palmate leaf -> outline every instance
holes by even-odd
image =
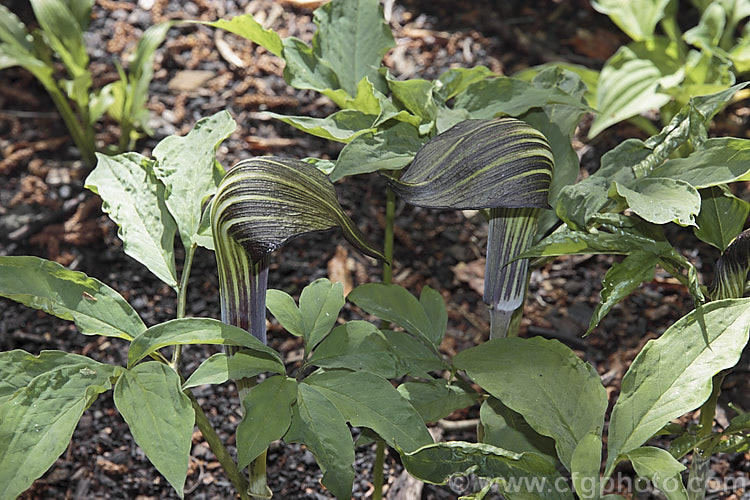
[[[531,126],[512,117],[486,120],[466,120],[430,140],[419,150],[412,163],[400,179],[389,179],[394,191],[407,202],[419,206],[431,208],[473,209],[499,207],[547,207],[547,196],[553,165],[552,154],[544,136]]]
[[[259,157],[239,162],[227,172],[212,202],[212,225],[215,235],[226,235],[243,248],[252,262],[257,262],[292,239],[311,232],[340,228],[347,240],[365,254],[377,258],[382,258],[381,254],[366,243],[364,237],[338,203],[333,185],[327,176],[308,163],[287,158],[269,157]]]

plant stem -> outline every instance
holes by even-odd
[[[373,485],[374,491],[372,496],[373,500],[382,500],[382,490],[384,482],[384,476],[383,469],[385,457],[385,442],[381,439],[376,440],[376,453],[373,472]]]
[[[177,291],[177,297],[176,318],[180,319],[185,317],[186,309],[186,302],[188,283],[193,261],[194,254],[197,247],[196,243],[185,249],[186,252],[180,282]],[[178,372],[181,358],[182,345],[176,345],[174,349],[172,360],[170,366]]]
[[[198,403],[194,395],[188,390],[184,392],[190,399],[195,412],[196,420],[196,424],[210,448],[224,469],[228,477],[239,494],[242,500],[249,500],[247,480],[239,469],[226,448],[210,423],[207,417]]]

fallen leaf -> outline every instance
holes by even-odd
[[[342,284],[345,297],[353,289],[353,285],[351,273],[347,263],[348,259],[348,252],[342,245],[337,245],[334,256],[328,261],[327,266],[329,279],[332,283],[339,282]]]
[[[480,294],[484,294],[484,281],[485,259],[478,259],[467,263],[461,262],[451,267],[451,269],[454,273],[455,277],[461,282],[468,284],[470,288]]]

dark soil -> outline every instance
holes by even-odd
[[[42,87],[24,70],[13,68],[0,71],[0,255],[35,255],[53,260],[97,278],[121,292],[149,326],[175,317],[174,293],[124,252],[113,223],[100,210],[100,200],[82,188],[86,172],[60,118]],[[217,48],[217,32],[197,25],[181,25],[172,29],[164,46],[159,49],[149,103],[155,135],[139,142],[137,150],[146,155],[163,136],[187,132],[198,119],[228,108],[239,125],[217,154],[225,167],[252,155],[335,158],[340,146],[301,133],[262,112],[324,116],[335,110],[332,103],[312,92],[296,91],[285,84],[279,59],[230,33],[222,38],[242,64],[230,64]],[[560,59],[597,68],[627,39],[605,17],[592,10],[587,0],[463,1],[386,0],[385,8],[399,45],[385,59],[396,76],[434,78],[447,69],[482,64],[507,75],[529,66]],[[533,272],[521,335],[554,337],[571,346],[599,371],[613,403],[624,372],[646,341],[659,336],[670,324],[693,308],[686,289],[663,272],[614,309],[590,337],[581,338],[599,298],[600,282],[612,260],[609,256],[560,258]],[[476,213],[431,211],[398,204],[394,280],[417,294],[425,284],[441,292],[449,305],[449,327],[442,349],[448,356],[487,339],[489,317],[477,291],[481,279],[487,227]],[[84,415],[65,454],[22,498],[171,498],[177,495],[137,448],[109,393],[102,395]],[[141,32],[153,24],[169,19],[215,19],[250,12],[281,33],[309,40],[314,30],[311,11],[290,1],[254,0],[148,0],[132,1],[97,0],[87,38],[96,87],[115,79],[113,61],[130,52]],[[72,324],[0,298],[0,350],[22,349],[35,354],[48,348],[80,353],[106,363],[125,364],[128,347],[122,340],[81,336]],[[317,235],[293,242],[274,257],[268,285],[297,295],[309,281],[337,272],[354,285],[381,279],[377,263],[356,253],[337,236]],[[277,498],[331,498],[319,482],[321,475],[309,450],[281,442],[272,444],[268,457],[270,485]],[[346,179],[336,186],[343,205],[372,241],[383,240],[384,181],[375,174]],[[233,498],[233,488],[197,430],[186,488],[186,498]],[[222,438],[232,449],[238,414],[236,387],[229,384],[196,388],[195,395]],[[210,252],[198,250],[191,275],[188,315],[219,317],[215,261]],[[593,141],[585,140],[586,119],[575,141],[585,171],[595,171],[599,157],[622,138],[639,133],[627,124],[603,133]],[[709,282],[717,254],[690,235],[672,228],[672,239],[699,268],[703,284]],[[712,468],[716,481],[749,476],[750,455],[734,454],[715,457]],[[357,448],[355,498],[370,497],[374,448],[370,445]],[[747,361],[726,380],[726,399],[750,410]],[[271,321],[268,342],[282,352],[292,369],[301,345]],[[390,498],[418,498],[404,492],[397,453],[391,452],[386,461]],[[184,350],[184,373],[189,373],[218,348],[195,346]],[[176,90],[179,70],[205,70],[206,82],[190,90]],[[457,498],[461,485],[423,487],[421,499]],[[436,426],[443,439],[476,439],[471,425],[462,430]],[[734,135],[743,135],[747,108],[735,107],[731,120]],[[735,479],[736,489],[711,491],[708,498],[750,498]],[[102,145],[118,142],[116,126],[105,122],[97,135]],[[12,1],[10,5],[28,24],[34,21],[27,2]],[[476,408],[453,414],[449,420],[464,421],[476,417]],[[362,312],[347,305],[344,315],[359,318]],[[727,417],[721,409],[717,423],[725,426]]]

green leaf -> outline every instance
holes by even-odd
[[[326,139],[345,143],[349,142],[359,135],[365,132],[373,131],[377,116],[366,114],[361,111],[352,109],[343,109],[324,118],[319,118],[304,116],[288,116],[270,112],[265,113],[271,116],[309,134]]]
[[[445,102],[467,89],[473,83],[484,80],[490,77],[495,77],[500,76],[484,66],[481,65],[470,68],[452,68],[440,75],[434,85],[434,94],[441,100]]]
[[[277,352],[259,341],[242,328],[236,327],[211,318],[181,318],[164,322],[149,328],[133,340],[128,351],[128,366],[131,367],[145,357],[161,348],[172,345],[203,344],[242,346],[261,353],[265,353],[281,362]]]
[[[266,293],[266,306],[271,313],[290,334],[300,337],[304,334],[305,330],[302,315],[293,298],[288,294],[280,290],[270,289]]]
[[[570,470],[572,455],[578,443],[590,432],[601,433],[607,402],[606,392],[595,370],[575,355],[572,350],[555,340],[547,340],[537,337],[529,339],[512,337],[493,340],[461,352],[454,357],[454,367],[465,370],[471,379],[514,411],[519,412],[536,432],[555,439],[557,452],[562,463]]]
[[[119,294],[104,284],[79,272],[67,270],[57,263],[30,256],[0,256],[0,295],[36,309],[40,309],[50,314],[66,320],[74,321],[80,332],[86,335],[101,335],[121,338],[129,340],[146,330],[146,327],[136,312]]]
[[[726,186],[715,186],[701,191],[701,209],[696,220],[698,227],[694,229],[695,235],[701,240],[714,246],[723,252],[732,240],[741,233],[750,211],[750,204],[743,200],[734,196]]]
[[[555,103],[568,104],[588,111],[587,106],[581,104],[580,100],[558,89],[545,89],[537,87],[528,82],[513,78],[499,77],[500,78],[484,79],[470,85],[462,92],[456,96],[454,108],[467,110],[473,119],[489,119],[502,114],[512,116],[519,116],[533,108],[543,106],[549,103]]]
[[[480,406],[480,421],[478,435],[481,442],[495,446],[518,453],[531,452],[547,458],[553,464],[557,463],[554,440],[538,433],[524,420],[522,415],[510,409],[497,399],[490,397]]]
[[[9,8],[4,5],[0,5],[0,42],[4,42],[16,46],[31,55],[34,49],[31,41],[31,37],[22,21]]]
[[[218,147],[236,128],[236,123],[228,112],[222,111],[212,116],[199,120],[185,137],[171,136],[164,139],[154,148],[153,155],[158,161],[154,168],[155,174],[166,187],[166,197],[165,202],[176,222],[183,245],[187,248],[191,247],[196,241],[201,220],[204,198],[216,192],[215,163],[215,152]]]
[[[392,354],[395,358],[396,362],[396,370],[397,376],[410,375],[416,377],[431,378],[427,372],[448,369],[449,365],[443,360],[439,352],[434,349],[434,346],[431,348],[424,342],[406,332],[385,330],[381,330],[390,346]]]
[[[530,81],[545,70],[552,68],[558,69],[578,75],[587,88],[584,96],[587,104],[592,108],[596,103],[596,99],[599,75],[599,71],[574,64],[556,62],[552,62],[524,69],[513,75],[513,78],[519,79],[525,81]]]
[[[434,121],[437,115],[437,105],[435,101],[433,93],[435,85],[432,81],[421,79],[412,79],[401,81],[397,80],[390,75],[390,73],[386,73],[386,78],[388,86],[394,97],[402,106],[413,114],[421,118],[423,123],[428,123]],[[432,128],[422,131],[420,126],[420,133],[427,133]]]
[[[688,500],[688,494],[682,482],[680,473],[687,468],[679,462],[667,451],[659,448],[651,447],[643,447],[632,450],[625,455],[630,460],[637,475],[652,482],[656,488],[663,492],[669,500]]]
[[[183,390],[205,384],[221,384],[229,380],[236,380],[253,377],[265,372],[285,374],[285,366],[278,358],[265,352],[242,349],[232,355],[221,353],[214,354],[200,364],[183,385]]]
[[[724,9],[719,3],[712,3],[702,12],[699,24],[688,30],[683,35],[685,42],[706,51],[710,52],[717,48],[720,40],[723,34],[727,19]]]
[[[400,170],[411,162],[417,152],[427,139],[421,137],[416,127],[408,123],[397,121],[391,125],[382,127],[375,131],[368,131],[356,136],[344,147],[339,155],[336,165],[330,175],[331,181],[336,181],[346,176],[372,172],[380,170]]]
[[[592,5],[598,12],[608,15],[613,22],[631,38],[636,41],[647,40],[653,36],[657,24],[664,16],[666,7],[670,0],[630,0],[626,1],[616,0],[593,0]]]
[[[592,433],[586,435],[577,445],[573,453],[571,461],[571,474],[575,491],[581,500],[598,500],[600,496],[599,471],[601,463],[602,442],[600,433]]]
[[[330,333],[338,318],[339,313],[345,304],[342,283],[332,283],[326,278],[320,278],[304,288],[300,296],[299,307],[304,328],[305,352],[309,353],[322,340]]]
[[[283,40],[283,58],[285,62],[284,77],[287,83],[291,86],[298,89],[309,89],[323,92],[332,89],[341,89],[338,78],[334,70],[326,60],[322,59],[318,52],[301,40],[295,37],[288,37]]]
[[[624,198],[631,210],[647,221],[656,224],[665,224],[669,222],[674,222],[682,226],[695,225],[694,217],[700,212],[700,196],[695,188],[687,182],[670,178],[656,177],[638,179],[630,188],[615,182],[610,191]]]
[[[279,439],[287,432],[292,418],[292,411],[291,407],[297,396],[297,382],[293,379],[283,376],[273,376],[252,388],[243,401],[244,416],[237,428],[237,440],[238,466],[243,469],[262,453],[272,441]]]
[[[251,14],[243,14],[245,15],[236,16],[228,20],[222,19],[212,22],[204,22],[202,23],[217,28],[223,29],[230,32],[247,39],[265,48],[275,55],[281,57],[283,45],[282,40],[276,32],[270,29],[265,29],[255,20]]]
[[[545,459],[533,453],[515,453],[486,444],[453,441],[449,442],[430,444],[412,452],[402,453],[401,457],[405,467],[411,475],[423,481],[435,484],[446,484],[451,477],[473,474],[483,478],[501,478],[506,482],[501,488],[502,492],[507,495],[526,493],[532,495],[521,498],[548,499],[572,499],[573,497],[566,483],[552,465]]]
[[[177,226],[165,203],[165,187],[154,175],[155,162],[137,153],[126,153],[115,156],[108,156],[97,153],[97,166],[86,179],[85,187],[100,196],[103,202],[102,208],[118,226],[118,235],[123,242],[125,253],[142,263],[160,279],[173,288],[179,286],[175,267],[174,242]]]
[[[465,408],[474,404],[478,400],[479,394],[466,384],[457,383],[449,384],[445,379],[431,379],[427,381],[407,381],[397,387],[398,392],[411,403],[426,423],[435,422],[450,415],[455,410]]]
[[[649,282],[654,279],[655,267],[659,260],[658,256],[646,251],[636,251],[626,257],[623,261],[613,264],[607,272],[602,283],[601,300],[595,309],[589,324],[587,335],[593,330],[610,310],[618,303],[623,300],[632,292],[639,287],[642,282]]]
[[[348,294],[347,299],[367,312],[387,321],[395,323],[402,327],[410,333],[420,338],[429,345],[438,346],[444,334],[444,329],[436,328],[421,303],[403,287],[397,285],[380,283],[367,283],[357,287]]]
[[[406,451],[412,451],[426,444],[431,443],[432,439],[419,414],[386,379],[367,372],[354,372],[334,370],[312,374],[304,381],[331,401],[351,425],[367,427],[373,430],[391,446],[397,446]]]
[[[71,437],[82,414],[96,399],[98,395],[112,388],[109,379],[122,369],[79,356],[81,362],[68,364],[72,359],[62,354],[50,355],[43,354],[33,362],[33,356],[22,351],[13,351],[13,362],[21,362],[17,369],[30,369],[32,378],[9,398],[0,401],[0,439],[3,444],[3,452],[0,456],[0,498],[15,499],[49,468],[70,444]],[[4,363],[9,360],[3,356]]]
[[[750,140],[730,137],[708,139],[699,150],[685,158],[669,160],[654,169],[652,175],[660,177],[667,177],[686,182],[699,189],[742,180],[750,180]]]
[[[708,398],[711,392],[711,377],[722,370],[735,365],[748,338],[748,323],[750,319],[750,299],[712,301],[674,323],[659,339],[649,341],[635,359],[623,379],[620,396],[614,407],[609,428],[607,470],[605,476],[610,475],[619,457],[639,447],[667,422],[696,408]]]
[[[425,285],[422,289],[419,299],[420,304],[425,312],[432,325],[431,331],[435,338],[435,344],[439,345],[445,334],[448,322],[448,315],[445,300],[441,294],[427,285]]]
[[[323,368],[341,368],[358,371],[367,371],[385,378],[393,378],[397,376],[395,355],[391,352],[390,345],[383,333],[370,323],[362,321],[349,321],[343,325],[336,327],[315,349],[307,363]]]
[[[184,496],[184,484],[187,473],[195,415],[189,399],[181,390],[179,377],[176,372],[166,365],[154,361],[141,364],[124,372],[118,380],[114,392],[114,400],[116,407],[127,423],[135,441],[156,468],[173,487],[181,498]]]
[[[598,85],[597,108],[599,112],[590,128],[589,137],[593,138],[609,126],[646,111],[659,108],[669,102],[672,97],[658,91],[660,85],[670,87],[679,84],[684,75],[680,72],[681,65],[676,44],[665,37],[656,37],[648,40],[631,43],[619,49],[605,64],[601,71]]]
[[[227,172],[212,203],[212,227],[215,240],[224,241],[232,240],[243,247],[252,262],[257,263],[268,254],[292,239],[311,232],[340,228],[346,239],[366,255],[382,259],[382,254],[365,243],[365,238],[337,201],[334,187],[326,175],[307,162],[277,157],[256,157],[237,163]],[[221,249],[217,245],[217,254]]]
[[[67,68],[74,77],[87,72],[88,60],[82,29],[74,15],[66,4],[60,0],[30,0],[37,21],[44,31],[45,39],[53,50],[59,55]]]
[[[355,95],[357,85],[363,77],[368,77],[373,83],[381,79],[378,70],[383,57],[388,50],[396,45],[389,26],[383,16],[383,10],[378,0],[335,0],[325,4],[314,12],[314,20],[318,27],[312,42],[313,48],[318,57],[328,63],[338,78],[339,87],[351,96]]]
[[[499,207],[547,207],[547,195],[553,167],[553,158],[546,138],[538,131],[524,122],[511,118],[484,120],[466,120],[433,138],[421,148],[410,165],[399,179],[391,178],[390,183],[396,194],[409,203],[428,208],[476,209]]]
[[[297,384],[297,402],[292,406],[292,418],[290,427],[283,439],[289,443],[302,443],[312,452],[323,474],[322,483],[336,498],[343,499],[351,498],[355,472],[353,466],[355,455],[351,433],[344,418],[336,407],[322,394],[313,387],[305,383]]]

